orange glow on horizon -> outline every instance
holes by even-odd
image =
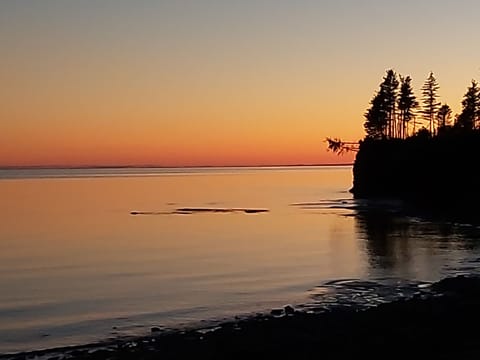
[[[197,145],[188,145],[176,147],[171,144],[164,145],[140,144],[124,144],[120,142],[116,144],[93,144],[88,146],[84,143],[63,143],[41,144],[23,148],[19,151],[18,147],[3,148],[0,160],[1,166],[122,166],[132,165],[139,166],[143,165],[164,166],[250,166],[273,165],[304,165],[346,163],[352,163],[355,155],[352,153],[341,156],[325,151],[325,143],[302,144],[300,143],[282,147],[275,147],[276,143],[263,145],[249,144],[242,146],[238,144],[225,144],[205,146]]]
[[[95,107],[86,121],[81,118],[84,113],[62,108],[45,110],[43,123],[30,121],[31,127],[19,127],[17,122],[8,123],[0,135],[0,166],[139,166],[143,165],[166,166],[228,166],[283,165],[353,163],[354,154],[339,156],[327,151],[325,138],[345,131],[321,120],[297,121],[298,118],[314,119],[334,115],[328,110],[322,110],[323,116],[311,110],[304,110],[298,105],[282,113],[278,108],[261,108],[262,120],[244,120],[259,118],[258,109],[244,109],[241,113],[224,105],[217,108],[215,114],[198,105],[194,122],[188,119],[194,116],[195,111],[189,110],[190,114],[171,113],[159,104],[154,113],[141,108],[135,116],[125,113],[124,105],[120,104],[103,111],[101,121],[95,120]],[[26,119],[39,117],[18,106],[10,111],[10,119]],[[358,134],[347,138],[357,140],[362,136]],[[69,121],[62,121],[66,117]]]

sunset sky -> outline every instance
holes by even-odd
[[[312,164],[353,161],[352,155],[339,157],[326,151],[325,137],[332,136],[355,141],[363,137],[363,114],[386,69],[392,68],[404,75],[412,75],[416,95],[431,70],[439,80],[441,101],[449,103],[455,113],[459,112],[461,99],[472,78],[480,78],[480,48],[478,44],[480,4],[477,0],[176,0],[6,0],[0,2],[0,80],[0,166],[59,165],[136,165],[149,164],[165,166],[216,165]]]

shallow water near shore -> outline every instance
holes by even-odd
[[[0,171],[1,222],[0,239],[0,353],[6,353],[80,344],[125,336],[149,334],[151,327],[163,329],[264,311],[289,304],[309,307],[361,298],[367,305],[389,300],[393,296],[413,293],[428,282],[459,273],[475,273],[480,259],[480,230],[472,225],[434,222],[402,214],[397,204],[354,201],[348,191],[352,181],[351,166],[339,167],[161,169],[119,169]]]

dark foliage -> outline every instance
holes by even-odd
[[[476,81],[472,79],[471,86],[467,90],[462,101],[462,111],[459,115],[457,119],[456,126],[464,129],[471,130],[476,128],[476,120],[478,119],[480,112],[480,90]]]
[[[396,133],[396,108],[399,82],[397,78],[397,74],[392,70],[388,70],[381,84],[380,84],[378,92],[375,94],[370,103],[371,106],[364,115],[365,119],[364,127],[367,133],[367,137],[377,139],[388,137],[394,137]]]
[[[477,170],[480,162],[480,131],[467,131],[463,129],[446,127],[436,136],[431,136],[428,130],[421,131],[416,135],[406,139],[393,139],[373,140],[368,138],[361,142],[354,165],[354,184],[352,192],[356,198],[394,198],[403,199],[418,204],[425,204],[435,208],[444,208],[456,213],[470,210],[469,204],[473,204],[480,199]]]
[[[438,95],[439,85],[432,71],[430,73],[424,84],[422,88],[422,108],[421,113],[424,119],[428,122],[429,126],[429,130],[432,135],[435,131],[434,126],[434,120],[439,108],[440,104],[437,99],[438,99]]]
[[[400,76],[400,92],[398,101],[399,117],[400,122],[399,125],[399,137],[404,138],[408,135],[408,125],[410,121],[414,118],[414,111],[419,105],[413,92],[413,89],[411,83],[411,76],[404,77]]]

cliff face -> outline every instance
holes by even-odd
[[[446,133],[434,137],[424,136],[417,136],[406,139],[365,140],[361,142],[355,161],[353,171],[354,178],[352,192],[355,198],[391,198],[404,200],[413,203],[443,206],[455,208],[469,206],[475,201],[480,200],[480,178],[478,174],[480,162],[480,131],[465,133]]]

